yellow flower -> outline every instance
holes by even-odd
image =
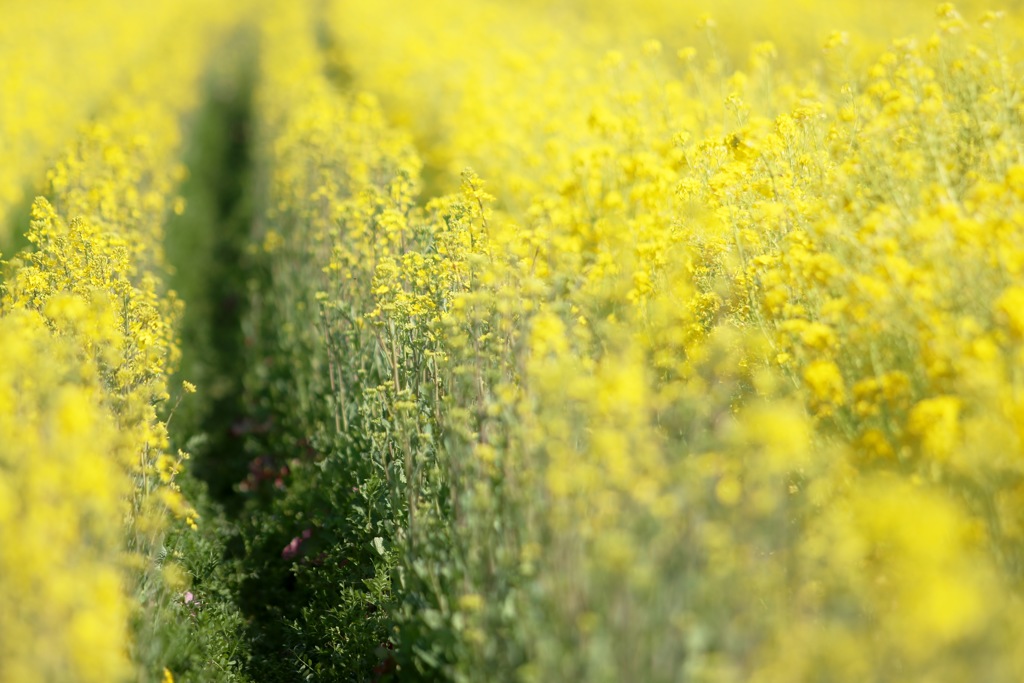
[[[803,379],[811,393],[812,405],[819,415],[830,415],[836,407],[844,405],[846,401],[845,385],[842,373],[834,362],[827,360],[817,360],[808,365],[803,372]]]
[[[908,433],[917,438],[924,455],[940,460],[945,460],[960,446],[959,442],[961,431],[959,416],[962,409],[962,400],[956,396],[944,395],[920,401],[911,409],[907,424]]]
[[[1016,341],[1024,340],[1024,286],[1013,285],[1004,290],[994,304],[994,310],[998,320],[1006,327],[1012,338]]]

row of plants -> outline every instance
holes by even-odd
[[[197,563],[209,546],[190,538],[200,519],[181,489],[181,473],[190,455],[168,434],[177,406],[197,390],[191,381],[170,382],[181,357],[177,334],[182,302],[167,284],[169,267],[164,257],[165,226],[186,208],[176,189],[187,174],[181,155],[198,113],[206,70],[237,22],[238,6],[153,6],[154,15],[126,11],[117,3],[102,3],[74,26],[57,15],[55,31],[70,30],[64,49],[84,51],[82,66],[97,67],[68,83],[37,74],[52,90],[14,100],[47,136],[39,137],[10,118],[14,157],[45,161],[56,141],[65,144],[49,165],[41,195],[32,203],[30,224],[11,223],[16,230],[26,230],[26,247],[6,259],[0,284],[0,323],[5,359],[0,375],[0,535],[0,681],[174,681],[175,671],[196,659],[204,669],[227,641],[196,643],[217,632],[198,629],[189,595],[189,563],[167,546],[170,533]],[[13,10],[36,19],[27,23],[30,55],[59,47],[49,36],[44,45],[32,46],[33,31],[46,29],[32,9]],[[2,164],[15,181],[30,181],[38,169],[31,164]],[[142,20],[168,19],[174,30],[149,25]],[[53,57],[34,67],[55,69]],[[136,61],[127,75],[125,61]]]
[[[967,20],[948,4],[938,8],[933,32],[871,53],[855,34],[827,33],[806,57],[820,70],[778,70],[773,43],[750,45],[744,68],[729,66],[737,48],[709,16],[698,20],[707,48],[667,47],[655,39],[624,49],[614,26],[589,33],[585,17],[496,3],[426,7],[338,2],[325,4],[326,39],[304,19],[309,67],[289,72],[314,93],[272,88],[295,118],[278,141],[262,240],[275,277],[276,319],[289,377],[272,405],[288,405],[295,433],[313,444],[316,488],[387,494],[376,503],[334,496],[344,510],[373,510],[364,543],[379,553],[369,585],[390,564],[390,654],[402,679],[536,680],[877,678],[1012,678],[1020,666],[1007,634],[1018,633],[1019,523],[1019,244],[1021,118],[1018,49],[998,12]],[[425,171],[411,151],[388,155],[378,135],[382,112],[422,149]],[[353,112],[319,74],[357,93]],[[452,191],[435,199],[416,194],[422,172],[430,192]],[[293,158],[294,136],[310,140]]]

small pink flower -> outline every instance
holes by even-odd
[[[184,595],[184,602],[185,604],[189,604],[193,602],[194,600],[194,595],[191,591],[187,591]]]
[[[297,556],[299,548],[301,544],[301,539],[297,537],[292,539],[290,543],[283,549],[281,554],[283,559],[288,560],[294,559]]]
[[[301,546],[304,540],[308,540],[312,534],[312,529],[307,528],[298,536],[294,537],[284,549],[283,549],[281,554],[283,559],[288,560],[294,559],[298,554]]]

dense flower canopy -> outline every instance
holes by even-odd
[[[5,252],[0,303],[0,681],[293,680],[302,674],[350,680],[569,681],[1019,680],[1024,666],[1024,337],[1024,17],[997,8],[874,2],[465,1],[235,0],[223,3],[100,0],[55,11],[45,2],[3,8],[0,43],[0,240]],[[169,425],[183,399],[213,414],[237,395],[247,412],[224,430],[250,458],[220,495],[245,511],[227,517],[183,493],[189,446],[228,436],[200,433],[201,417]],[[251,653],[239,656],[210,619],[244,609]],[[234,213],[243,216],[235,263],[212,247]],[[245,121],[205,138],[204,121],[236,101]],[[198,459],[212,490],[230,455],[210,446]],[[186,533],[245,548],[202,560]],[[216,318],[236,326],[238,345],[214,357]],[[173,620],[188,638],[210,639],[200,657],[161,632]],[[211,290],[202,268],[239,282],[230,296]],[[217,145],[242,149],[233,165],[212,172]],[[236,573],[215,591],[212,567],[231,561]],[[249,608],[252,582],[280,592]],[[233,377],[215,365],[232,354],[246,367]],[[196,331],[188,310],[212,311]]]

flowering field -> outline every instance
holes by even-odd
[[[107,681],[518,681],[1021,681],[1024,671],[1024,333],[1024,9],[973,3],[646,1],[353,0],[101,1],[6,6],[0,31],[0,683]]]

